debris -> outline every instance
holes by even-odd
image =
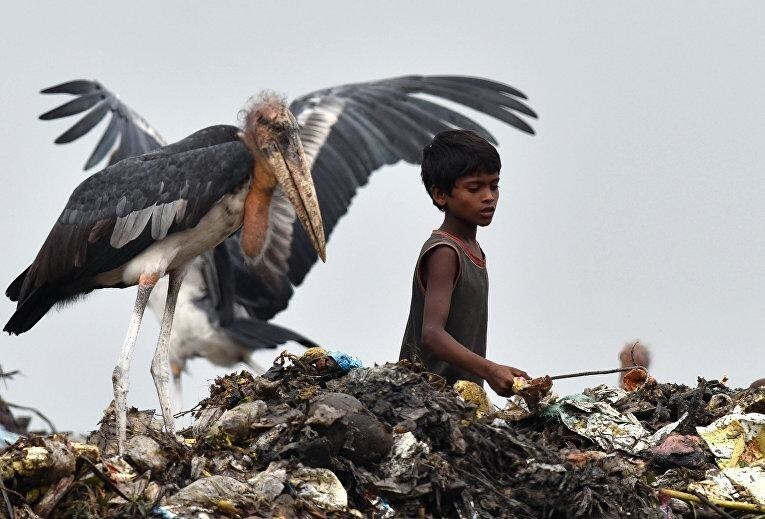
[[[249,485],[231,477],[219,475],[215,475],[208,477],[202,478],[195,481],[183,488],[166,501],[169,506],[187,506],[208,507],[214,510],[221,501],[226,501],[234,506],[242,505],[253,499],[252,491]]]
[[[267,408],[266,403],[258,399],[257,401],[243,403],[222,413],[206,434],[206,441],[211,442],[221,441],[225,443],[238,443],[249,438],[251,431],[250,427],[256,420],[266,412]]]
[[[287,478],[287,474],[284,468],[285,464],[281,462],[272,462],[267,469],[259,473],[255,476],[247,481],[254,493],[267,501],[272,501],[283,492]]]
[[[0,425],[0,449],[6,446],[12,445],[20,438],[19,434],[12,432],[6,429]]]
[[[669,434],[660,444],[648,449],[652,457],[651,462],[656,466],[660,468],[667,469],[675,467],[683,467],[697,469],[703,468],[707,463],[707,458],[705,453],[702,449],[700,440],[697,436],[687,435]]]
[[[647,384],[651,385],[656,383],[655,379],[649,376],[648,372],[644,368],[640,367],[638,368],[634,368],[624,374],[622,381],[622,386],[626,391],[631,392],[641,388]]]
[[[134,466],[137,471],[141,472],[150,471],[154,474],[158,474],[162,472],[169,463],[168,459],[160,445],[154,440],[144,435],[137,435],[130,438],[127,444],[125,456],[126,460]]]
[[[717,382],[701,380],[696,388],[672,384],[646,384],[633,391],[603,385],[561,398],[541,390],[528,401],[515,394],[504,409],[493,411],[481,387],[460,384],[453,388],[412,362],[353,368],[344,373],[329,353],[317,350],[301,356],[282,353],[270,370],[259,378],[245,371],[218,378],[210,388],[210,395],[194,408],[194,425],[178,432],[182,441],[164,435],[153,411],[129,410],[128,451],[124,460],[116,457],[114,408],[108,407],[98,430],[80,444],[62,435],[23,437],[0,453],[0,477],[9,508],[19,517],[159,517],[171,518],[318,517],[425,517],[514,517],[525,519],[540,517],[708,517],[719,508],[735,518],[757,512],[763,500],[763,469],[760,414],[765,408],[765,389],[734,390]],[[543,377],[528,385],[544,389],[547,382]],[[727,508],[717,502],[735,502],[744,508]],[[330,357],[337,366],[320,363]]]
[[[327,356],[333,359],[339,368],[341,370],[345,372],[355,369],[363,367],[362,362],[357,358],[348,354],[342,352],[335,351],[327,353]]]
[[[765,506],[753,504],[709,498],[709,501],[716,505],[727,508],[737,510],[761,514],[765,512]],[[695,495],[670,489],[663,488],[659,491],[665,495],[689,502],[702,502],[701,498]]]
[[[453,386],[454,390],[467,402],[476,405],[475,418],[481,418],[492,413],[493,406],[489,400],[487,395],[483,388],[474,382],[465,380],[458,380]]]
[[[520,396],[523,399],[530,410],[536,409],[543,398],[548,394],[552,387],[552,379],[548,376],[537,378],[531,380],[527,380],[522,377],[516,377],[513,383],[513,393]]]
[[[563,397],[545,411],[548,416],[555,411],[563,422],[569,429],[591,440],[607,452],[618,450],[636,454],[656,445],[678,426],[682,419],[666,425],[652,434],[630,413],[621,413],[617,411],[606,401],[594,400],[592,397],[582,394]]]
[[[698,434],[703,438],[717,459],[717,463],[720,468],[735,467],[742,463],[750,464],[763,459],[765,455],[765,414],[751,413],[747,414],[730,414],[715,421],[707,427],[697,427]]]
[[[347,492],[334,473],[327,469],[317,468],[319,469],[300,467],[289,474],[289,482],[295,489],[297,495],[314,503],[321,508],[331,511],[344,510],[348,507],[348,499]]]

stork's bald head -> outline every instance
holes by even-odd
[[[240,115],[245,135],[251,142],[251,144],[262,150],[271,144],[275,136],[290,131],[297,132],[299,128],[297,122],[290,110],[284,97],[270,91],[264,91],[251,99]]]

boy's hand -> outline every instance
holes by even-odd
[[[509,397],[513,395],[513,382],[516,377],[522,377],[528,379],[532,379],[525,371],[509,366],[498,364],[493,365],[486,377],[486,381],[493,390],[499,395],[505,397]]]

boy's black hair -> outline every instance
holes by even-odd
[[[458,178],[480,172],[499,173],[501,166],[500,156],[494,146],[474,132],[466,130],[448,130],[436,134],[430,143],[424,147],[421,174],[422,180],[434,205],[442,211],[446,209],[439,206],[432,200],[431,189],[434,186],[445,193],[450,194]]]

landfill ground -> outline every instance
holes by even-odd
[[[0,451],[0,515],[15,518],[97,518],[130,517],[235,518],[260,517],[303,518],[388,517],[645,518],[765,517],[765,389],[732,389],[717,381],[699,380],[696,388],[641,379],[630,392],[602,385],[578,395],[537,394],[528,405],[517,396],[502,410],[488,404],[484,394],[468,384],[455,389],[410,362],[345,370],[324,352],[310,351],[301,357],[283,354],[266,374],[257,377],[246,371],[221,377],[211,386],[210,395],[193,409],[193,426],[179,432],[179,438],[168,437],[153,410],[129,412],[127,452],[123,459],[117,457],[114,410],[107,409],[98,428],[82,443],[63,435],[25,436]]]

